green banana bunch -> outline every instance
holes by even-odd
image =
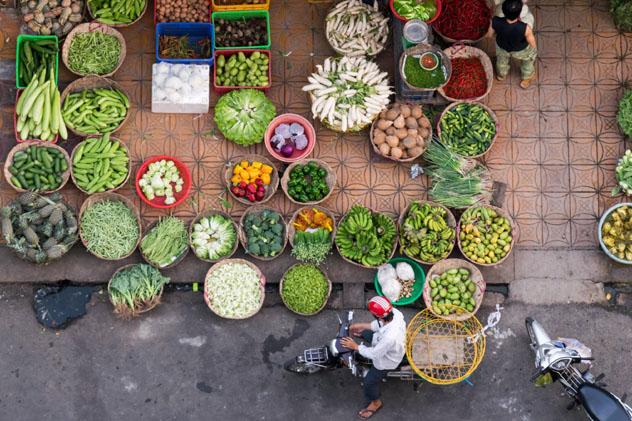
[[[411,257],[419,259],[426,262],[433,263],[447,257],[451,252],[453,248],[456,235],[456,229],[448,225],[448,214],[447,210],[441,207],[415,201],[411,204],[402,224],[402,229],[400,233],[401,252]]]

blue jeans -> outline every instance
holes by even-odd
[[[373,401],[380,399],[380,382],[386,377],[388,370],[380,370],[372,366],[365,377],[363,383],[363,388],[366,405]],[[364,340],[370,345],[373,337],[373,331],[369,330],[364,330],[361,335]]]

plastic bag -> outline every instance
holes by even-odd
[[[415,276],[414,271],[411,265],[405,262],[401,262],[397,264],[396,268],[396,272],[397,276],[400,280],[405,281],[414,280]]]
[[[397,274],[395,269],[392,265],[387,263],[379,267],[378,268],[377,278],[381,288],[384,289],[386,284],[391,281],[397,281]]]
[[[393,279],[385,283],[382,287],[382,291],[384,295],[388,300],[392,302],[397,301],[400,295],[401,291],[401,284],[397,279]]]

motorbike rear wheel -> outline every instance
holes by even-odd
[[[322,367],[318,366],[312,364],[300,363],[295,359],[290,359],[292,360],[287,361],[284,365],[285,370],[295,373],[305,375],[314,374],[322,370]]]

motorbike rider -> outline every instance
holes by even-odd
[[[372,360],[372,365],[364,379],[363,384],[366,406],[357,413],[361,419],[368,419],[383,407],[383,403],[380,399],[379,384],[389,371],[397,368],[403,360],[405,354],[406,324],[402,313],[393,307],[389,300],[381,296],[372,297],[368,304],[368,311],[377,319],[370,323],[355,323],[350,326],[350,333],[357,337],[362,337],[370,346],[363,344],[359,345],[350,337],[341,339],[341,345],[349,349],[356,351],[365,358]]]

